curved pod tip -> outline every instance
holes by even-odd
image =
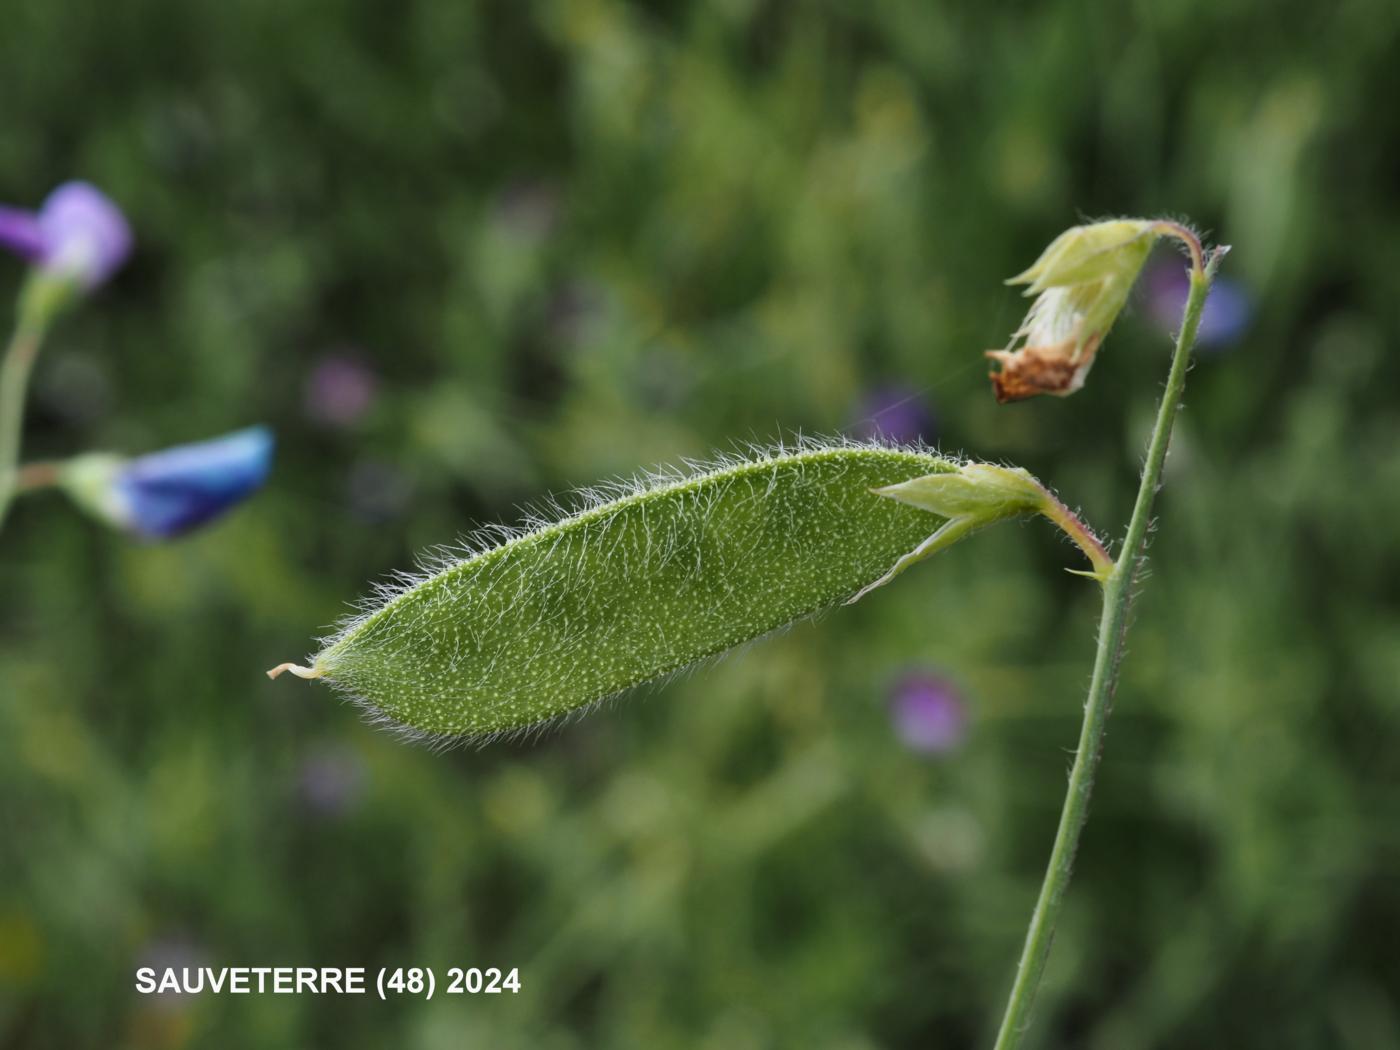
[[[267,676],[271,679],[275,679],[285,672],[289,672],[302,679],[317,679],[322,677],[323,672],[318,669],[305,667],[291,662],[286,662],[266,671]]]

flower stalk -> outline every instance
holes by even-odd
[[[49,488],[59,485],[62,480],[63,463],[59,461],[38,461],[20,466],[17,471],[15,490],[17,495],[40,489]]]
[[[19,461],[24,409],[30,375],[51,321],[76,300],[107,282],[124,263],[132,250],[132,230],[117,205],[93,185],[74,180],[57,187],[35,211],[0,204],[0,249],[21,257],[31,265],[19,298],[16,327],[0,365],[0,527],[16,494],[28,488]]]
[[[1045,968],[1088,809],[1120,666],[1133,587],[1145,556],[1144,545],[1174,423],[1182,400],[1191,351],[1212,279],[1227,248],[1216,248],[1207,259],[1196,236],[1180,224],[1165,222],[1156,225],[1162,233],[1184,241],[1192,257],[1189,293],[1163,396],[1160,402],[1132,515],[1120,554],[1106,575],[1095,662],[1082,726],[1055,841],[996,1042],[996,1050],[1012,1050],[1020,1044],[1029,1024],[1033,1002]]]
[[[41,347],[46,327],[36,312],[22,308],[16,328],[0,365],[0,525],[2,527],[20,482],[19,456],[25,401],[30,376]]]

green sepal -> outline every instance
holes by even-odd
[[[1114,566],[1103,546],[1082,521],[1069,511],[1052,492],[1023,468],[1013,468],[984,463],[968,463],[953,472],[930,474],[873,490],[879,495],[947,518],[947,522],[913,551],[904,555],[885,576],[862,591],[856,598],[887,582],[909,567],[982,527],[1016,516],[1039,513],[1060,528],[1089,558],[1094,567],[1092,571],[1068,570],[1103,583]]]
[[[1065,230],[1049,245],[1030,268],[1007,280],[1007,284],[1027,284],[1026,296],[1036,295],[1047,289],[1110,280],[1131,285],[1159,234],[1153,220],[1123,219],[1078,226]]]
[[[112,480],[127,463],[126,457],[113,453],[93,452],[74,457],[63,463],[57,478],[57,484],[71,499],[78,508],[107,525],[119,528],[125,524],[125,510],[112,485]]]
[[[887,573],[849,600],[853,603],[870,591],[885,584],[911,566],[944,549],[978,529],[1005,519],[1043,510],[1046,490],[1023,468],[1009,468],[983,463],[961,465],[956,472],[930,474],[872,490],[878,495],[945,517],[947,521],[915,549],[903,555]]]

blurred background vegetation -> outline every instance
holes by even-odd
[[[64,178],[90,178],[123,205],[139,237],[133,264],[54,336],[39,366],[25,441],[30,458],[162,447],[265,420],[277,429],[279,458],[269,487],[220,525],[168,546],[132,544],[39,494],[20,502],[0,543],[0,1047],[962,1047],[985,1043],[999,1016],[1054,830],[1090,662],[1098,600],[1070,549],[1040,524],[992,530],[856,605],[532,742],[432,755],[367,727],[321,688],[261,674],[301,654],[373,579],[533,496],[783,433],[890,433],[1028,466],[1106,531],[1121,531],[1170,345],[1153,294],[1181,263],[1166,247],[1080,396],[996,407],[980,352],[1005,343],[1024,305],[1002,282],[1077,218],[1118,214],[1187,216],[1235,248],[1224,269],[1245,307],[1193,369],[1090,824],[1029,1046],[1400,1047],[1400,546],[1397,275],[1400,271],[1400,109],[1391,104],[1400,6],[1375,0],[1014,5],[727,0],[712,4],[207,2],[10,0],[0,43],[0,200],[32,205]],[[522,995],[400,1002],[300,997],[138,998],[137,965],[518,965]],[[955,688],[969,720],[961,737],[919,749],[890,713],[910,672]]]

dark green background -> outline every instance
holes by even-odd
[[[25,444],[32,458],[103,447],[138,452],[266,420],[281,442],[269,488],[221,525],[174,545],[136,545],[81,518],[53,495],[25,499],[0,538],[0,1047],[65,1047],[960,1047],[984,1044],[997,1022],[1054,829],[1093,649],[1096,598],[1070,549],[1042,525],[1002,526],[934,560],[863,602],[532,742],[440,755],[394,742],[314,686],[261,673],[301,654],[373,579],[531,497],[780,432],[858,432],[869,389],[902,382],[938,411],[943,448],[1025,465],[1115,536],[1125,522],[1169,343],[1141,306],[1120,323],[1081,395],[1004,407],[991,402],[981,350],[1004,343],[1024,304],[1000,283],[1083,215],[1187,216],[1235,247],[1224,270],[1255,298],[1247,338],[1192,371],[1091,819],[1030,1047],[1400,1047],[1400,547],[1400,422],[1394,413],[1400,322],[1400,111],[1393,99],[1400,7],[1391,3],[726,3],[636,6],[593,0],[531,4],[7,0],[0,36],[0,200],[31,204],[63,178],[87,176],[123,204],[140,240],[133,262],[89,307],[60,326],[38,367]],[[179,964],[518,965],[521,996],[407,1002],[228,996],[182,1004],[133,994],[135,966]],[[934,760],[904,750],[886,714],[889,682],[915,665],[946,673],[963,688],[973,721],[964,747]],[[329,427],[308,417],[303,389],[318,359],[349,349],[379,375],[379,399],[354,427]],[[317,775],[342,782],[331,802],[307,794]]]

